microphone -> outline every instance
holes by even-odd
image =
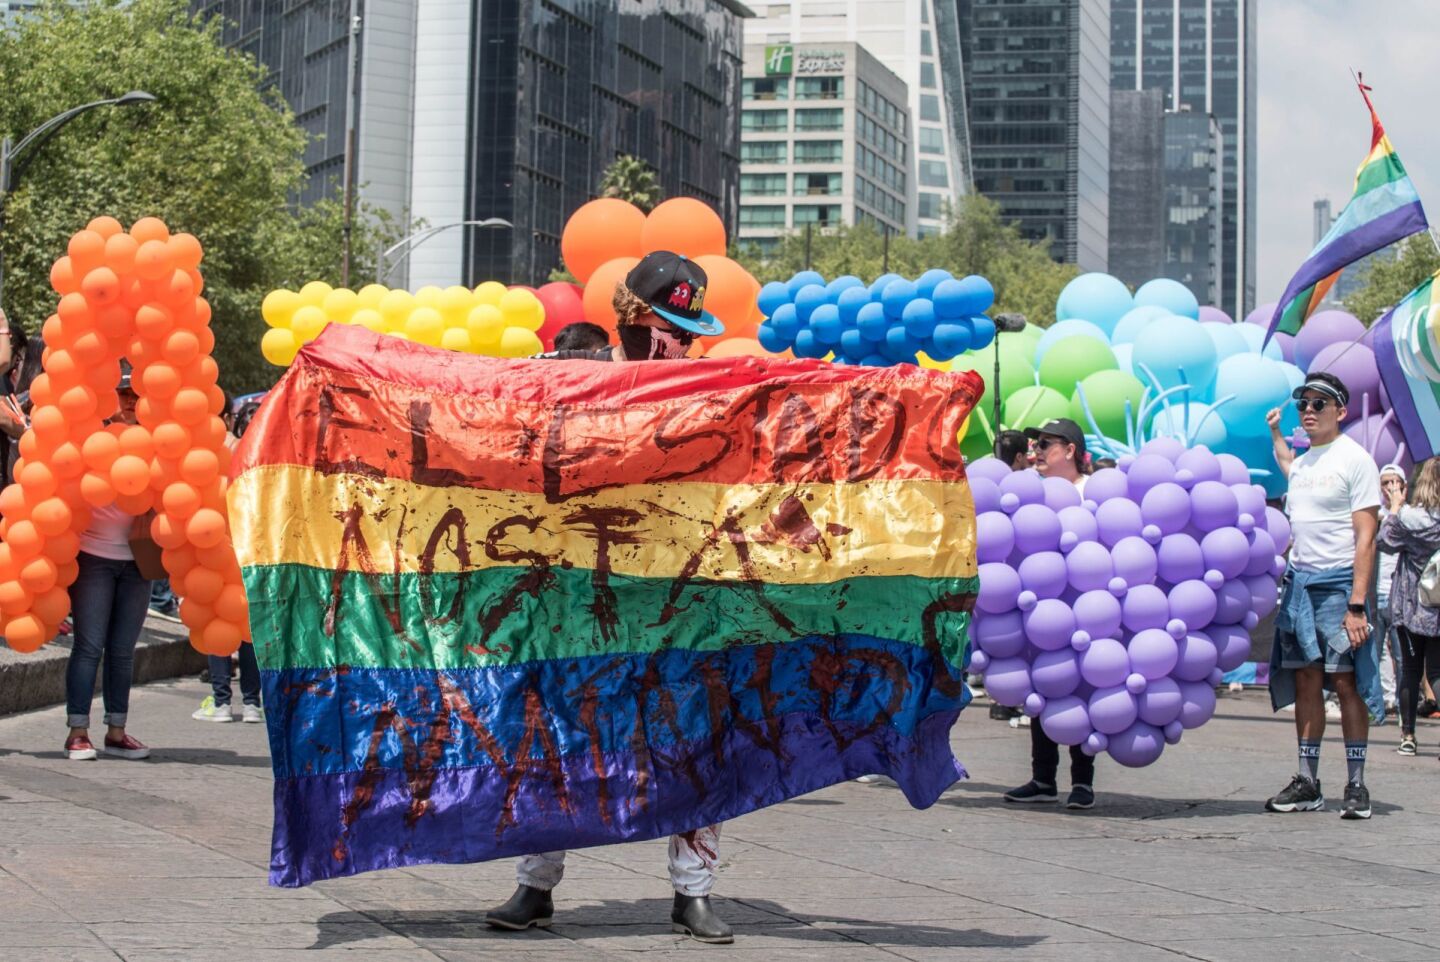
[[[997,331],[1004,333],[1019,333],[1025,329],[1027,320],[1024,314],[1007,312],[997,315],[994,319]]]

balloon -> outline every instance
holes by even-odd
[[[1189,523],[1191,515],[1191,502],[1189,494],[1179,485],[1172,482],[1162,482],[1146,491],[1141,502],[1141,513],[1143,521],[1148,525],[1155,525],[1163,535],[1179,533]]]
[[[1211,531],[1204,536],[1201,542],[1202,552],[1207,569],[1218,570],[1225,579],[1233,579],[1242,575],[1250,561],[1250,547],[1247,537],[1236,527],[1222,527]]]
[[[1268,411],[1285,404],[1291,389],[1282,369],[1275,363],[1256,355],[1246,353],[1227,358],[1220,365],[1215,388],[1216,398],[1234,395],[1235,399],[1219,407],[1219,414],[1224,420],[1229,434],[1241,436],[1269,436],[1269,429],[1264,418]]]
[[[1124,473],[1114,468],[1103,468],[1094,472],[1087,480],[1084,493],[1085,499],[1098,505],[1117,497],[1122,498],[1127,495],[1127,478]]]
[[[1198,320],[1200,316],[1198,300],[1182,283],[1166,278],[1157,278],[1146,283],[1137,290],[1134,299],[1135,306],[1154,306],[1163,308],[1173,314]]]
[[[1056,318],[1061,321],[1072,318],[1083,318],[1103,329],[1108,337],[1122,317],[1134,307],[1134,300],[1125,285],[1115,277],[1102,273],[1085,273],[1071,280],[1062,290],[1056,302]]]
[[[704,307],[724,324],[728,335],[734,336],[746,334],[745,328],[756,306],[760,285],[747,270],[723,254],[696,256],[695,263],[706,273],[708,282]]]
[[[1046,735],[1058,744],[1069,745],[1078,745],[1085,740],[1092,730],[1088,715],[1086,702],[1077,697],[1071,696],[1049,700],[1040,716],[1041,725]]]
[[[1185,729],[1192,729],[1201,726],[1212,717],[1216,708],[1216,694],[1213,686],[1199,682],[1185,682],[1180,685],[1182,704],[1178,718]]]
[[[1024,504],[1015,511],[1012,519],[1015,533],[1015,548],[1028,554],[1039,552],[1054,551],[1058,549],[1061,532],[1060,522],[1053,511],[1042,504]]]
[[[1166,403],[1153,417],[1150,427],[1151,436],[1164,435],[1185,439],[1186,443],[1192,443],[1212,448],[1224,445],[1228,437],[1227,423],[1219,411],[1211,412],[1210,405],[1200,402],[1184,403]]]
[[[1383,414],[1373,414],[1366,418],[1353,420],[1344,427],[1344,433],[1363,447],[1380,464],[1395,462],[1399,456],[1399,445],[1404,441],[1403,436],[1393,418],[1387,422]],[[1409,467],[1411,460],[1407,452],[1406,457],[1399,459],[1402,467]]]
[[[1023,651],[1027,640],[1024,631],[1022,614],[1017,611],[1010,611],[1003,614],[979,619],[975,622],[973,637],[974,643],[993,658],[1006,658],[1018,655]]]
[[[1218,362],[1215,346],[1198,322],[1173,316],[1153,320],[1147,324],[1134,341],[1132,364],[1143,382],[1161,389],[1187,384],[1192,388],[1189,400],[1196,400],[1214,378]]]
[[[1070,586],[1079,592],[1097,591],[1107,588],[1111,578],[1115,575],[1110,554],[1103,545],[1094,541],[1087,541],[1077,545],[1064,559]],[[1033,556],[1024,560],[1028,562],[1032,560]]]
[[[1032,691],[1029,667],[1022,658],[996,658],[991,660],[985,671],[985,682],[986,692],[997,702],[1003,705],[1019,706]]]
[[[639,257],[625,256],[603,262],[589,272],[582,300],[585,319],[612,333],[616,330],[617,321],[613,306],[616,285],[623,283],[627,275],[639,262]]]
[[[1114,371],[1117,365],[1114,355],[1106,342],[1092,337],[1073,336],[1066,339],[1062,349],[1047,352],[1041,361],[1039,372],[1041,383],[1067,396],[1073,395],[1077,384],[1099,371]],[[1118,416],[1123,425],[1123,410]]]
[[[999,563],[988,563],[979,566],[980,585],[975,604],[978,610],[990,614],[1000,614],[1013,610],[1016,606],[1016,599],[1021,590],[1021,580],[1016,571],[1007,564]]]
[[[1130,663],[1126,648],[1117,640],[1106,638],[1095,640],[1080,656],[1081,674],[1085,681],[1097,688],[1107,687],[1122,684],[1130,671]]]
[[[1120,601],[1107,591],[1094,590],[1084,592],[1075,600],[1073,607],[1077,628],[1087,633],[1093,638],[1114,636],[1120,629],[1122,621],[1122,611]]]
[[[1109,337],[1104,330],[1087,320],[1073,319],[1060,321],[1045,330],[1035,349],[1035,364],[1041,364],[1052,348],[1063,341],[1068,349],[1071,338],[1080,337],[1088,337],[1102,345],[1108,345]]]
[[[1031,427],[1038,428],[1052,419],[1067,417],[1069,412],[1069,398],[1052,388],[1039,385],[1020,389],[1003,402],[1003,413],[1006,427],[1019,430]]]
[[[1128,536],[1119,540],[1112,548],[1111,555],[1115,574],[1123,579],[1129,588],[1152,583],[1157,575],[1158,563],[1155,549],[1141,537]]]
[[[1073,612],[1068,604],[1056,598],[1046,598],[1037,602],[1034,608],[1024,613],[1022,618],[1027,638],[1038,649],[1050,651],[1068,648],[1076,626]]]
[[[762,358],[770,354],[758,340],[740,337],[728,337],[712,345],[704,355],[711,358],[732,357],[753,357]]]
[[[1251,349],[1249,343],[1235,326],[1226,322],[1207,322],[1202,319],[1202,330],[1210,337],[1216,348],[1218,358],[1222,361],[1226,358],[1237,354],[1246,353]],[[1202,313],[1211,308],[1201,308]]]
[[[1063,697],[1074,693],[1081,681],[1080,669],[1075,654],[1067,648],[1060,650],[1042,651],[1035,657],[1031,670],[1031,681],[1035,692],[1049,699]]]
[[[1068,416],[1088,433],[1093,429],[1084,409],[1086,403],[1102,435],[1115,440],[1124,440],[1126,436],[1127,401],[1129,405],[1128,416],[1132,419],[1139,415],[1145,391],[1144,385],[1132,375],[1122,370],[1099,370],[1080,379],[1074,388]],[[1042,364],[1042,382],[1045,377]],[[1057,354],[1053,353],[1048,357],[1055,358]]]
[[[1294,347],[1294,363],[1303,370],[1310,371],[1314,360],[1324,348],[1331,345],[1355,342],[1364,336],[1366,329],[1363,323],[1349,313],[1339,310],[1324,310],[1313,314],[1295,336]]]
[[[692,259],[708,255],[724,257],[727,248],[725,228],[718,214],[708,205],[696,199],[685,197],[676,197],[659,204],[644,219],[640,234],[640,248],[643,253],[661,250],[670,251]]]
[[[1171,617],[1182,621],[1189,630],[1202,629],[1213,620],[1217,611],[1217,601],[1215,593],[1207,584],[1200,580],[1186,580],[1177,584],[1170,590],[1168,598]]]
[[[1137,697],[1138,716],[1141,721],[1161,728],[1180,717],[1183,702],[1180,684],[1169,677],[1159,677],[1148,681],[1145,691]]]
[[[646,215],[637,207],[625,201],[612,198],[601,198],[582,205],[566,222],[561,239],[561,254],[567,269],[582,284],[587,284],[601,265],[619,258],[633,258],[632,265],[647,248],[642,247],[642,233],[647,224]],[[586,317],[594,322],[587,308]]]
[[[1042,479],[1044,504],[1052,510],[1058,512],[1066,508],[1082,506],[1082,498],[1080,492],[1073,483],[1059,477],[1048,477]]]
[[[1165,743],[1164,735],[1159,729],[1142,721],[1136,721],[1132,726],[1120,733],[1110,736],[1108,746],[1109,753],[1116,761],[1128,767],[1141,767],[1153,763],[1163,751]]]
[[[1138,706],[1135,697],[1125,687],[1113,686],[1096,690],[1090,697],[1088,708],[1089,719],[1095,730],[1107,735],[1116,734],[1126,729],[1136,721],[1138,716]]]
[[[1372,349],[1363,344],[1345,342],[1327,345],[1318,351],[1306,370],[1310,374],[1325,372],[1335,375],[1347,386],[1349,397],[1347,421],[1360,417],[1366,406],[1364,399],[1368,394],[1368,412],[1380,412],[1379,395],[1380,378],[1375,355]]]
[[[1128,645],[1128,654],[1132,670],[1139,673],[1149,681],[1165,678],[1170,675],[1179,659],[1179,650],[1176,640],[1166,631],[1156,628],[1148,628],[1135,633]]]
[[[1067,586],[1067,559],[1056,551],[1038,551],[1024,556],[1017,568],[1022,587],[1043,599],[1059,598]]]
[[[1214,306],[1202,305],[1199,309],[1198,319],[1203,323],[1215,325],[1234,325],[1234,321],[1226,312]]]
[[[1115,498],[1107,501],[1099,505],[1096,511],[1096,518],[1098,533],[1102,543],[1109,548],[1114,548],[1121,540],[1140,534],[1143,526],[1142,511],[1133,501]]]
[[[1122,601],[1123,623],[1124,627],[1133,632],[1139,632],[1149,628],[1164,628],[1169,618],[1169,609],[1167,597],[1163,591],[1154,585],[1139,585],[1127,591]]]
[[[1193,537],[1183,532],[1164,536],[1157,549],[1158,573],[1161,578],[1173,584],[1188,580],[1197,580],[1202,578],[1206,569],[1202,550]]]
[[[1057,513],[1057,517],[1061,524],[1062,530],[1060,545],[1062,551],[1068,551],[1081,542],[1093,541],[1097,537],[1098,529],[1093,512],[1079,505],[1061,508]],[[977,503],[976,511],[980,510]]]
[[[1179,659],[1173,673],[1179,681],[1200,681],[1206,679],[1217,664],[1218,653],[1214,644],[1208,637],[1198,632],[1193,631],[1179,642]]]
[[[1158,318],[1170,316],[1170,312],[1163,308],[1151,305],[1133,308],[1125,314],[1115,326],[1111,334],[1111,345],[1131,345],[1139,334],[1145,329],[1147,325]]]
[[[1044,504],[1045,486],[1037,471],[1029,469],[1024,471],[1012,472],[1000,480],[999,487],[1002,497],[1002,507],[1006,504],[1005,495],[1014,495],[1015,505]],[[1012,507],[1005,510],[1012,511],[1016,510]],[[1046,547],[1038,550],[1051,550]]]
[[[1141,501],[1150,489],[1160,484],[1174,481],[1176,470],[1173,459],[1161,454],[1142,449],[1142,452],[1129,467],[1126,473],[1127,493],[1132,500]]]
[[[998,511],[981,512],[977,504],[976,528],[977,532],[977,558],[980,563],[995,562],[1002,562],[1007,559],[1014,547],[1014,529],[1009,517]]]

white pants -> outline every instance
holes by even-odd
[[[709,896],[717,875],[719,824],[670,836],[668,854],[669,871],[673,887],[677,893],[694,897]],[[566,852],[562,850],[523,856],[517,861],[517,879],[519,884],[547,891],[553,889],[563,878]]]

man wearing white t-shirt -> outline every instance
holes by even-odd
[[[1287,501],[1293,539],[1272,654],[1271,700],[1276,710],[1294,701],[1300,769],[1288,786],[1265,803],[1271,812],[1319,811],[1325,806],[1318,775],[1319,752],[1326,722],[1324,702],[1326,688],[1335,690],[1340,704],[1348,771],[1341,816],[1347,819],[1369,819],[1372,810],[1364,775],[1370,713],[1384,717],[1378,681],[1378,656],[1365,606],[1373,575],[1380,498],[1379,473],[1374,460],[1361,446],[1340,431],[1349,397],[1347,387],[1334,374],[1314,373],[1292,394],[1311,447],[1296,458],[1279,433],[1280,410],[1268,414],[1277,461],[1290,480]]]

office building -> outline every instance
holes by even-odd
[[[1111,0],[1112,88],[1161,90],[1167,111],[1184,110],[1215,116],[1221,133],[1222,202],[1221,221],[1221,299],[1218,305],[1236,317],[1243,317],[1255,304],[1257,141],[1257,0]]]
[[[1088,271],[1105,271],[1108,266],[1110,191],[1110,29],[1108,0],[961,0],[958,5],[966,84],[975,190],[999,203],[1002,217],[1017,222],[1026,237],[1048,243],[1053,257]]]
[[[1164,178],[1165,120],[1162,96],[1159,91],[1116,90],[1112,92],[1110,135],[1110,203],[1108,271],[1133,288],[1163,274],[1165,261],[1165,193]]]
[[[1331,203],[1328,199],[1316,199],[1313,205],[1313,245],[1318,246],[1330,229],[1334,220]]]
[[[904,82],[907,88],[911,136],[915,146],[915,176],[908,180],[906,210],[914,209],[913,229],[920,234],[938,233],[944,226],[945,208],[970,190],[971,173],[957,0],[750,0],[756,16],[745,24],[746,44],[764,47],[788,44],[859,44]]]
[[[767,253],[786,232],[868,222],[880,231],[902,235],[913,232],[914,214],[906,198],[912,170],[907,88],[902,80],[856,43],[746,45],[741,123],[740,240]]]
[[[21,18],[27,15],[39,4],[39,0],[0,0],[0,29],[11,26]]]
[[[393,285],[474,284],[490,279],[513,283],[541,283],[560,263],[559,238],[569,214],[594,196],[605,167],[620,155],[635,155],[653,167],[666,196],[694,196],[714,206],[733,233],[739,210],[739,109],[744,5],[733,0],[549,0],[533,3],[483,3],[478,0],[296,0],[281,4],[251,0],[195,0],[194,8],[226,17],[225,42],[256,55],[313,139],[305,160],[312,180],[302,201],[333,192],[344,162],[346,87],[353,93],[356,139],[354,178],[362,198],[433,226],[500,218],[511,228],[461,228],[434,234],[386,279]],[[361,16],[355,36],[355,82],[346,84],[352,8]]]
[[[1218,303],[1222,273],[1220,215],[1223,201],[1220,163],[1221,137],[1218,122],[1210,115],[1181,110],[1167,113],[1164,119],[1164,162],[1165,262],[1162,275],[1184,283],[1203,305]]]

